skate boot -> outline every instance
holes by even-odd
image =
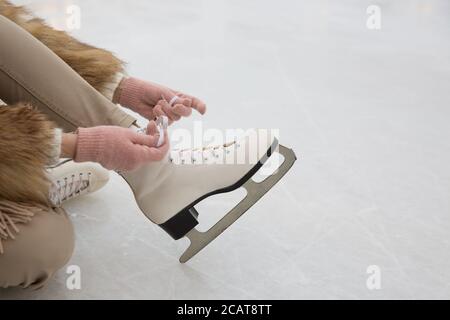
[[[190,240],[190,245],[181,257],[180,262],[186,262],[213,240],[232,224],[266,193],[273,185],[277,183],[292,166],[296,159],[294,152],[286,147],[279,145],[277,139],[267,130],[253,130],[242,139],[216,147],[211,147],[196,149],[171,151],[163,161],[146,164],[139,169],[121,174],[130,186],[140,209],[152,222],[158,225],[163,229],[175,240],[186,237]],[[201,232],[194,228],[198,223],[198,213],[195,208],[196,204],[208,197],[216,194],[230,192],[240,187],[244,187],[248,194],[242,201],[206,232]],[[251,178],[275,151],[283,155],[284,161],[273,175],[258,183]]]
[[[90,162],[76,163],[69,159],[61,162],[54,166],[47,168],[48,174],[52,183],[49,194],[50,202],[56,207],[61,206],[63,202],[80,197],[80,196],[95,192],[104,186],[109,180],[109,172],[99,164]]]

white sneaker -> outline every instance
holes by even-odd
[[[95,192],[104,186],[109,180],[109,171],[101,166],[100,164],[90,162],[76,163],[71,160],[65,160],[55,166],[47,168],[52,184],[49,193],[50,202],[55,206],[60,206],[64,202],[71,199],[77,198],[80,196]]]

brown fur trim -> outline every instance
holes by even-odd
[[[0,14],[14,22],[26,30],[50,49],[63,60],[92,86],[100,92],[105,95],[111,90],[109,86],[116,81],[116,74],[124,72],[123,62],[114,56],[111,52],[80,42],[65,32],[56,30],[47,25],[43,20],[32,16],[24,7],[14,5],[8,1],[0,0]]]
[[[34,202],[47,205],[50,183],[45,171],[45,167],[52,155],[54,135],[54,125],[41,113],[29,105],[22,104],[18,104],[14,106],[0,106],[0,199],[21,202]]]

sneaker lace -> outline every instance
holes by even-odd
[[[79,173],[79,175],[73,174],[69,177],[65,177],[57,180],[53,182],[50,189],[50,193],[49,197],[51,202],[56,206],[61,206],[62,202],[76,195],[78,195],[83,191],[89,188],[91,184],[91,172],[87,173]]]

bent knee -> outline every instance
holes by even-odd
[[[24,287],[39,288],[43,286],[53,274],[67,263],[73,253],[74,243],[74,236],[73,227],[66,213],[63,209],[58,209],[50,210],[37,213],[29,223],[17,225],[20,231],[14,238],[3,241],[4,252],[0,257],[0,287],[4,288],[18,286]]]

